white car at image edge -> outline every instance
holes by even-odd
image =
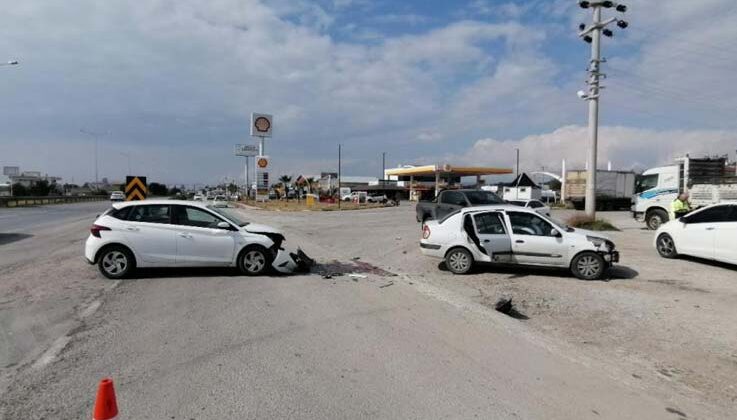
[[[273,267],[277,271],[285,273],[308,269],[313,262],[299,250],[295,253],[290,253],[283,249],[284,235],[272,227],[247,222],[233,209],[216,208],[203,202],[168,200],[144,200],[131,202],[118,203],[95,220],[85,245],[85,258],[91,264],[97,264],[101,273],[108,278],[117,279],[129,276],[137,267],[236,267],[245,275],[262,275]]]
[[[696,210],[680,218],[668,222],[660,226],[656,232],[654,240],[654,245],[658,253],[665,258],[675,258],[681,255],[685,255],[724,262],[737,265],[737,203],[723,203],[709,206]]]
[[[508,203],[514,205],[527,208],[531,208],[538,212],[549,217],[550,217],[551,213],[550,207],[538,200],[509,200]]]
[[[424,255],[444,260],[446,267],[455,274],[464,274],[470,271],[475,263],[495,263],[507,265],[522,265],[567,268],[578,278],[589,280],[602,278],[609,267],[619,261],[619,254],[611,240],[600,232],[570,228],[540,214],[533,209],[504,204],[463,208],[439,220],[424,222],[420,247]]]

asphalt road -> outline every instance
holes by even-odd
[[[81,250],[89,220],[80,219],[0,248],[2,346],[3,386],[0,413],[4,418],[89,418],[97,382],[106,375],[115,379],[121,418],[151,419],[344,418],[547,418],[676,419],[686,412],[689,418],[729,418],[723,413],[696,400],[678,398],[669,386],[636,380],[615,361],[599,360],[585,352],[534,333],[522,323],[424,280],[435,268],[421,271],[414,238],[420,232],[407,208],[355,212],[334,212],[309,215],[248,212],[248,218],[285,228],[288,248],[300,244],[328,270],[361,273],[365,278],[342,276],[325,279],[320,274],[252,278],[238,276],[228,270],[149,270],[135,279],[112,283],[82,261]],[[38,257],[33,264],[5,264],[4,256],[30,246]],[[395,221],[387,232],[387,220]]]
[[[34,230],[45,227],[56,225],[66,224],[78,220],[93,217],[110,207],[110,202],[106,201],[101,201],[97,202],[90,202],[40,206],[30,207],[0,208],[0,235],[11,233],[24,233],[28,230]],[[9,240],[4,240],[0,236],[0,244],[7,243]]]

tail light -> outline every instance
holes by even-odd
[[[90,233],[94,236],[98,238],[101,238],[100,231],[108,231],[112,230],[109,227],[93,224],[91,228],[90,229]]]
[[[428,225],[423,225],[422,234],[423,239],[427,239],[429,238],[431,233],[430,229]]]

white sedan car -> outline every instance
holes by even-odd
[[[245,275],[261,275],[272,267],[278,271],[287,273],[308,268],[313,262],[300,251],[289,253],[282,248],[284,237],[282,233],[272,227],[250,223],[241,219],[241,215],[230,209],[215,208],[202,202],[166,200],[145,200],[118,203],[95,220],[85,246],[85,257],[90,264],[97,264],[101,273],[108,278],[117,279],[127,277],[137,267],[184,267],[207,266],[237,267]]]
[[[686,255],[725,262],[737,265],[737,203],[725,203],[705,207],[680,218],[663,224],[656,232],[655,239],[655,247],[661,256],[667,258],[674,258],[680,255]]]
[[[529,208],[533,209],[539,213],[550,217],[550,207],[538,200],[510,200],[509,203],[517,206]]]
[[[613,242],[599,232],[570,228],[540,214],[532,209],[509,205],[490,205],[464,208],[451,214],[440,220],[427,221],[424,225],[420,245],[422,254],[444,260],[448,269],[455,274],[463,274],[470,271],[475,262],[568,268],[577,277],[588,280],[602,278],[609,267],[620,259]]]

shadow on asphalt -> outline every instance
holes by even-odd
[[[241,273],[238,269],[231,267],[182,267],[180,268],[142,268],[136,269],[132,275],[124,280],[137,280],[161,278],[170,278],[199,277],[205,278],[212,277],[241,277],[246,278],[251,277]],[[261,275],[252,277],[270,277],[275,278],[288,276],[291,274],[282,274],[274,270]],[[304,274],[302,273],[294,273],[290,275]]]
[[[3,245],[15,242],[32,237],[34,236],[29,234],[15,233],[0,233],[0,245]]]
[[[552,267],[516,266],[485,263],[476,263],[468,275],[488,273],[495,274],[508,274],[508,279],[525,278],[531,276],[542,276],[562,278],[576,278],[567,269]],[[626,266],[616,265],[607,271],[602,279],[598,280],[589,280],[592,281],[629,280],[637,277],[639,272]],[[445,272],[449,272],[444,262],[439,262],[438,269]]]
[[[701,258],[682,255],[677,258],[679,259],[709,266],[727,269],[730,270],[737,271],[737,265],[727,263],[719,261],[705,259]]]

